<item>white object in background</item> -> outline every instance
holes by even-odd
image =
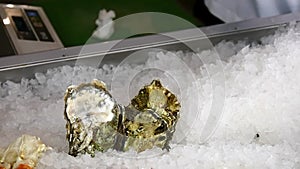
[[[106,9],[102,9],[104,10],[100,10],[99,13],[98,19],[96,21],[96,25],[98,26],[95,31],[94,30],[93,36],[100,39],[107,39],[113,34],[114,30],[114,25],[113,18],[115,18],[115,12],[111,10],[107,12]]]
[[[208,8],[211,13],[225,22],[235,22],[254,18],[261,17],[266,17],[284,14],[294,12],[300,12],[300,0],[205,0],[205,4]]]

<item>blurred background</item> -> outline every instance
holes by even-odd
[[[44,9],[50,21],[65,47],[81,45],[87,41],[97,26],[94,21],[98,18],[99,9],[115,10],[116,15],[116,19],[131,14],[141,12],[161,12],[175,15],[188,21],[199,27],[201,26],[222,23],[222,21],[210,14],[203,1],[191,0],[140,0],[129,0],[131,1],[117,0],[112,1],[104,0],[85,0],[87,1],[79,0],[76,1],[72,0],[0,0],[0,3],[27,4],[27,5],[40,6]],[[173,31],[172,29],[167,31]],[[174,28],[175,30],[179,28]]]
[[[0,3],[25,4],[35,6],[39,6],[43,8],[60,39],[65,47],[83,45],[90,38],[97,26],[95,22],[98,17],[99,11],[103,9],[115,11],[116,16],[113,20],[132,14],[142,12],[159,12],[171,14],[179,17],[190,22],[198,27],[224,23],[225,22],[233,22],[260,17],[266,17],[300,11],[300,1],[296,0],[270,0],[266,1],[254,0],[141,0],[115,0],[113,1],[105,0],[26,0],[0,0]],[[114,35],[109,40],[116,39],[120,39],[116,34],[123,31],[120,27],[116,27]],[[176,26],[163,31],[167,32],[190,28],[188,27],[176,27]],[[146,24],[145,21],[141,24]]]

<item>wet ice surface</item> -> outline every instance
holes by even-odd
[[[213,71],[207,72],[207,69],[213,70],[216,64],[207,64],[201,68],[190,59],[192,54],[185,54],[181,52],[175,52],[178,57],[183,58],[192,70],[198,74],[194,83],[190,83],[185,72],[178,62],[170,64],[170,57],[175,53],[161,52],[153,52],[148,55],[155,57],[148,60],[145,65],[123,65],[118,68],[106,65],[101,69],[97,69],[85,67],[74,67],[65,66],[49,70],[45,73],[37,73],[34,79],[22,79],[21,83],[3,82],[0,89],[1,100],[0,109],[1,113],[0,124],[0,147],[4,147],[21,135],[25,133],[40,137],[44,143],[54,148],[43,156],[37,168],[279,168],[300,168],[300,46],[300,28],[294,27],[286,31],[282,31],[273,36],[262,38],[262,45],[248,45],[242,42],[238,44],[227,42],[220,43],[217,47],[218,51],[225,55],[234,55],[228,59],[222,59],[223,72]],[[163,152],[157,148],[138,154],[132,151],[123,153],[111,151],[104,153],[97,153],[95,158],[85,155],[74,157],[67,155],[67,143],[65,139],[65,121],[62,116],[64,107],[63,96],[68,85],[89,82],[95,78],[102,80],[107,83],[114,97],[121,103],[126,105],[140,87],[153,80],[148,77],[161,77],[163,84],[178,95],[183,106],[181,114],[170,152]],[[200,137],[205,119],[209,113],[213,100],[212,86],[210,79],[214,77],[218,78],[223,73],[225,80],[225,95],[223,113],[216,130],[210,139],[204,143]],[[131,75],[145,75],[147,71],[141,71],[149,65],[165,70],[164,64],[171,68],[163,76],[159,70],[151,70],[146,79],[141,76],[135,76],[129,81],[136,81],[128,92],[128,80]],[[194,88],[197,83],[200,87],[198,103],[195,103],[195,97]],[[203,57],[215,55],[214,51],[204,51],[199,54]],[[196,104],[200,107],[201,115],[199,115]],[[254,137],[259,133],[259,138]]]

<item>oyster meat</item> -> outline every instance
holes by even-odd
[[[104,152],[111,148],[121,151],[125,151],[132,149],[138,152],[153,148],[154,146],[169,150],[169,142],[172,138],[179,115],[180,104],[175,96],[167,89],[163,87],[159,80],[154,80],[151,84],[144,87],[139,91],[138,95],[133,98],[128,106],[119,105],[108,91],[103,82],[94,79],[91,83],[87,83],[76,86],[70,86],[65,95],[65,109],[64,114],[67,122],[66,126],[67,132],[67,139],[69,143],[69,154],[74,156],[87,153],[94,157],[96,151]]]

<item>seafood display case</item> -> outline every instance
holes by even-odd
[[[165,165],[167,162],[174,167],[189,165],[188,169],[194,167],[189,161],[193,155],[202,154],[196,157],[220,158],[205,152],[213,153],[220,150],[223,154],[249,151],[257,153],[267,152],[272,161],[272,153],[281,156],[297,156],[299,145],[295,144],[296,149],[291,145],[276,142],[275,129],[280,130],[281,125],[268,123],[262,120],[270,120],[274,112],[285,118],[286,114],[281,114],[269,108],[278,103],[272,99],[274,91],[268,86],[257,91],[255,87],[248,93],[243,91],[250,89],[244,87],[251,77],[258,81],[254,86],[266,83],[262,76],[270,76],[257,71],[262,61],[268,71],[269,61],[275,63],[270,70],[271,74],[277,67],[277,59],[260,57],[260,53],[265,47],[267,37],[280,34],[278,30],[294,26],[299,28],[300,12],[272,17],[184,30],[83,45],[28,54],[0,57],[0,93],[3,100],[2,110],[6,113],[1,121],[5,137],[16,136],[8,130],[16,129],[16,135],[32,133],[37,137],[24,135],[18,139],[5,151],[1,148],[0,156],[3,163],[11,163],[4,158],[10,159],[11,146],[14,151],[22,152],[26,139],[30,145],[37,141],[36,147],[32,146],[34,157],[32,166],[61,168],[79,168],[105,167],[125,168],[122,166],[145,165]],[[221,142],[215,140],[208,146],[204,144],[216,129],[223,114],[223,105],[227,112],[225,119],[229,117],[229,122],[223,121],[223,127],[232,122],[238,125],[227,130],[240,130],[231,135],[221,130]],[[196,61],[188,58],[200,55],[214,57],[214,51],[220,56],[221,60],[211,64],[207,62],[190,63]],[[217,51],[214,47],[224,43],[228,50],[236,44],[242,44],[235,52]],[[242,65],[247,58],[249,62],[258,62],[257,66],[251,63],[243,67],[235,66],[233,61],[226,62],[222,59],[232,57],[237,60],[237,64]],[[209,65],[214,68],[221,63],[227,64],[224,69],[211,69],[206,72],[200,67]],[[238,111],[235,106],[239,108],[244,107],[247,96],[251,108]],[[144,52],[156,58],[145,63]],[[148,78],[144,70],[140,70],[144,65],[151,66],[144,69],[154,74]],[[40,166],[37,161],[43,151],[51,151],[42,158]],[[257,95],[267,93],[265,98],[258,100],[251,94]],[[134,56],[132,60],[134,66],[124,63],[130,56]],[[189,70],[185,64],[180,67],[181,61],[195,66]],[[198,112],[200,108],[206,110],[207,106],[212,109],[202,114]],[[240,124],[245,122],[253,125],[256,129]],[[291,123],[289,128],[293,131],[299,129]],[[247,56],[247,52],[251,50],[253,44],[253,56]],[[89,154],[96,159],[88,163],[91,159],[83,154]],[[224,92],[226,87],[233,92],[228,95]],[[20,165],[27,160],[16,161],[14,165]],[[165,72],[154,66],[156,64],[165,68]],[[171,72],[181,78],[177,79],[170,76]],[[276,160],[265,164],[269,166],[277,163]],[[247,114],[246,120],[241,121],[243,113]],[[281,145],[287,153],[277,150]],[[224,74],[231,80],[228,86]],[[238,78],[242,79],[235,89],[235,85]],[[274,79],[267,79],[271,87]],[[133,159],[138,160],[137,164],[129,162]],[[240,136],[245,138],[240,139],[240,145],[236,140]],[[269,136],[273,141],[262,140]],[[231,112],[236,112],[235,117],[230,117]],[[182,57],[176,61],[172,56]],[[67,146],[69,142],[69,154],[66,153]],[[293,90],[295,86],[283,88]],[[285,138],[283,133],[277,140]],[[273,52],[275,53],[279,46],[275,46]],[[266,49],[266,57],[271,49]],[[199,77],[195,77],[193,73],[198,73]],[[114,79],[121,80],[114,84]],[[159,59],[163,60],[163,64],[158,62]],[[293,144],[295,139],[288,140]],[[41,143],[39,137],[46,142]],[[162,157],[160,161],[154,157]],[[146,87],[144,81],[149,81]],[[255,55],[255,59],[248,59]],[[133,77],[126,77],[131,73]],[[91,77],[95,79],[87,82]],[[296,80],[290,84],[297,84]],[[104,153],[99,156],[98,151]],[[289,106],[282,105],[283,109]],[[178,156],[183,151],[182,157]],[[226,46],[226,42],[232,45]],[[215,80],[208,82],[210,78]],[[240,168],[242,164],[236,164]],[[159,72],[161,76],[157,79]],[[271,106],[267,104],[272,101]],[[263,125],[256,123],[260,121]],[[255,157],[249,161],[259,158]],[[225,142],[231,139],[230,143]],[[139,91],[135,90],[140,87]]]

